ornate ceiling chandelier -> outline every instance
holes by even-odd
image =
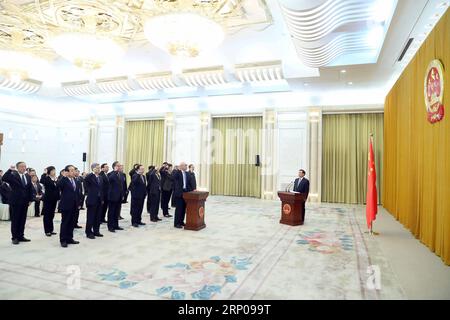
[[[145,25],[145,33],[149,41],[156,46],[175,56],[192,57],[196,57],[201,53],[208,52],[217,47],[222,43],[225,34],[221,25],[213,20],[197,14],[191,13],[175,13],[158,16],[148,20]]]
[[[263,0],[93,0],[0,0],[0,49],[25,52],[50,60],[60,56],[77,66],[91,71],[118,60],[129,46],[143,46],[149,41],[156,46],[175,56],[195,57],[219,46],[225,37],[225,33],[230,34],[248,26],[272,23],[271,17]]]

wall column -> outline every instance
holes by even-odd
[[[171,163],[173,162],[173,155],[174,149],[173,151],[174,139],[174,114],[172,113],[166,113],[164,120],[164,151],[163,153],[164,157],[164,161]]]
[[[274,110],[266,110],[263,114],[263,130],[262,135],[261,176],[261,188],[262,186],[261,195],[261,199],[267,199],[271,200],[277,198],[276,182],[276,175],[275,168],[276,170],[275,160],[276,156],[275,149],[275,134],[276,114]]]
[[[116,161],[118,161],[123,164],[124,163],[125,147],[125,118],[122,116],[117,116],[116,119],[116,152],[115,157],[116,155]]]
[[[84,169],[88,172],[90,172],[90,168],[91,164],[98,161],[98,151],[97,153],[98,147],[98,119],[95,117],[90,117],[89,122],[89,152],[87,156],[87,167]]]
[[[211,138],[211,134],[212,118],[210,113],[206,112],[202,112],[200,115],[201,126],[200,133],[200,158],[198,174],[197,181],[197,189],[206,191],[210,190],[210,169],[211,155],[210,148]]]
[[[310,109],[308,114],[309,124],[309,170],[310,172],[306,174],[309,178],[310,183],[309,202],[321,202],[321,176],[322,154],[322,114],[320,109]]]

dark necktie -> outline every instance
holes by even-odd
[[[26,180],[24,175],[22,175],[22,178],[21,178],[23,186],[25,187],[26,185]]]
[[[71,182],[74,190],[76,191],[76,185],[74,180],[72,179],[71,178]]]
[[[146,183],[145,178],[143,175],[141,177],[144,184]]]

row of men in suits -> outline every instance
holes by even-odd
[[[60,229],[60,242],[62,247],[79,243],[73,239],[73,233],[77,223],[79,213],[82,203],[82,194],[86,195],[87,216],[86,225],[86,236],[91,239],[104,236],[100,233],[100,223],[105,222],[106,212],[108,212],[108,219],[107,223],[109,231],[124,230],[118,224],[121,208],[128,190],[125,176],[122,165],[117,161],[113,163],[113,171],[108,173],[109,169],[108,164],[93,164],[91,168],[92,172],[84,177],[85,193],[75,167],[71,165],[66,166],[60,177],[56,177],[56,171],[54,167],[48,167],[45,174],[41,178],[41,182],[45,191],[42,196],[45,234],[49,236],[55,235],[53,221],[58,201],[62,219]],[[156,168],[149,173],[148,177],[144,177],[144,167],[139,164],[135,170],[129,189],[132,195],[131,211],[133,227],[142,225],[142,213],[145,197],[149,197],[151,220],[158,221],[158,210],[160,199],[164,198],[163,213],[168,217],[168,203],[173,189],[173,196],[176,207],[174,226],[181,229],[184,224],[184,219],[186,206],[181,193],[196,190],[195,173],[187,171],[187,165],[183,162],[177,169],[172,171],[170,164],[166,163],[160,168]],[[25,224],[28,206],[35,198],[33,187],[34,176],[26,172],[26,163],[20,162],[11,167],[2,177],[2,181],[7,182],[11,187],[11,231],[13,244],[31,241],[24,236]],[[162,189],[166,191],[166,196],[162,198]]]
[[[172,170],[172,165],[166,162],[160,167],[150,166],[148,172],[144,176],[144,166],[140,164],[136,164],[130,172],[131,180],[130,186],[131,198],[131,208],[132,224],[135,228],[143,224],[142,219],[142,214],[145,198],[147,196],[147,209],[150,214],[151,221],[156,222],[162,220],[158,218],[159,205],[161,204],[161,208],[165,217],[172,217],[169,213],[169,206],[170,198],[173,197],[176,209],[174,221],[174,227],[180,228],[184,225],[185,205],[184,201],[179,201],[180,193],[190,191],[196,190],[196,180],[194,170],[194,166],[190,164],[190,170],[187,172],[187,165],[183,162],[176,168]]]

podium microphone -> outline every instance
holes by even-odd
[[[289,192],[290,187],[292,186],[295,180],[293,181],[291,181],[288,185],[285,190],[285,192]]]

